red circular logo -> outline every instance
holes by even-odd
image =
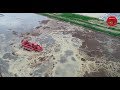
[[[118,25],[117,24],[117,18],[114,16],[110,16],[109,18],[108,16],[106,23],[107,21],[107,25],[112,26]]]

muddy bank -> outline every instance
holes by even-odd
[[[110,77],[118,76],[119,78],[120,74],[119,70],[120,68],[120,59],[119,55],[120,39],[106,35],[102,33],[95,32],[91,30],[85,28],[72,25],[68,23],[58,21],[56,20],[50,19],[48,20],[44,20],[40,22],[41,25],[37,27],[32,31],[24,33],[23,32],[20,36],[16,36],[15,40],[12,42],[11,47],[10,45],[12,53],[7,53],[7,52],[3,55],[1,57],[2,59],[7,61],[9,65],[8,72],[17,77],[77,77],[107,77],[112,76]],[[41,52],[27,51],[22,48],[21,49],[21,45],[20,41],[23,39],[26,39],[32,42],[36,42],[39,44],[43,47],[43,51]]]

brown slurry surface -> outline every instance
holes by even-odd
[[[16,37],[10,46],[12,50],[13,55],[9,52],[7,52],[3,54],[0,52],[0,61],[5,61],[9,64],[9,68],[4,68],[7,66],[2,66],[2,72],[0,69],[0,76],[6,76],[11,75],[11,74],[16,77],[22,76],[23,77],[53,77],[51,76],[58,77],[88,77],[100,77],[119,76],[120,78],[120,39],[118,38],[112,37],[100,32],[96,32],[82,27],[77,26],[67,23],[56,20],[50,19],[51,20],[46,20],[42,21],[40,26],[39,26],[34,30],[30,32],[22,33],[18,38],[16,32],[13,32],[14,36]],[[42,45],[44,50],[41,52],[31,52],[27,51],[20,47],[20,42],[22,39],[26,39],[32,42],[36,42],[41,45]],[[5,38],[1,35],[1,40]],[[4,45],[0,47],[0,48],[4,47],[5,49]]]

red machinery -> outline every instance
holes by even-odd
[[[39,52],[43,50],[43,48],[39,45],[35,43],[32,43],[27,40],[23,40],[21,41],[22,47],[25,47],[23,48],[29,51],[38,51]]]

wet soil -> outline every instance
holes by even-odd
[[[112,37],[100,32],[96,32],[82,27],[73,25],[69,23],[62,22],[57,20],[49,19],[46,20],[46,17],[40,17],[35,15],[37,18],[31,19],[33,20],[30,19],[33,14],[27,20],[25,24],[23,22],[28,17],[28,13],[24,18],[19,18],[22,16],[18,16],[14,17],[12,16],[10,17],[5,16],[9,14],[6,14],[2,17],[0,17],[1,20],[0,23],[1,28],[0,33],[0,38],[1,43],[0,50],[0,76],[5,77],[5,76],[24,77],[77,77],[105,77],[120,76],[120,54],[119,56],[120,50],[120,38]],[[21,41],[22,39],[26,39],[32,42],[36,42],[37,43],[43,47],[43,51],[41,52],[28,51],[24,50],[21,46]],[[1,18],[5,18],[7,17],[9,22],[7,22],[7,24],[3,23],[7,21]],[[11,20],[15,23],[11,25]],[[42,18],[43,19],[38,19],[38,18]],[[12,19],[15,18],[16,20]],[[37,21],[38,25],[36,23]],[[32,25],[30,24],[33,23]]]

